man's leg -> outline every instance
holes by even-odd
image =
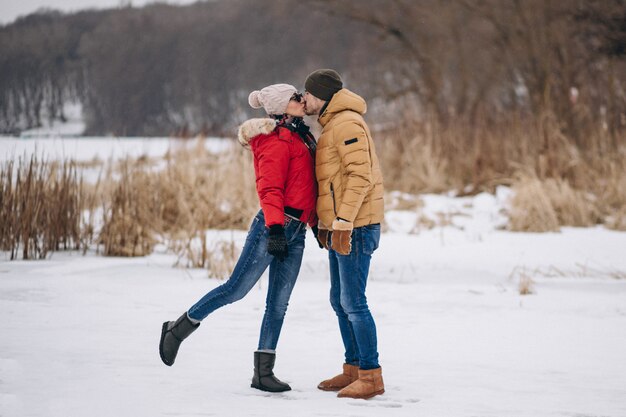
[[[331,249],[329,253],[330,278],[331,282],[330,295],[330,303],[337,316],[341,335],[345,351],[345,362],[343,365],[343,372],[318,384],[318,389],[326,391],[339,391],[358,379],[359,359],[359,352],[352,325],[348,319],[348,315],[341,304],[341,285],[338,256],[336,252]]]
[[[367,249],[365,240],[369,232],[366,227],[354,229],[352,237],[352,252],[348,255],[340,255],[332,251],[336,255],[341,290],[340,297],[341,306],[347,315],[357,346],[359,368],[366,370],[378,368],[377,336],[375,323],[368,306],[365,294],[372,252]]]
[[[352,252],[347,256],[337,255],[341,288],[341,304],[351,323],[359,353],[359,362],[358,379],[338,393],[338,397],[345,397],[365,399],[384,393],[384,386],[381,369],[378,362],[377,340],[376,327],[368,306],[365,293],[367,284],[371,255],[378,246],[380,235],[380,225],[371,225],[352,230]]]
[[[340,331],[345,351],[345,363],[350,365],[359,366],[359,351],[353,328],[348,316],[341,303],[341,299],[342,285],[340,277],[340,273],[338,257],[339,255],[331,249],[329,253],[330,281],[331,285],[330,292],[330,303],[337,316]]]

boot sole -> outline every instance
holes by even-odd
[[[291,388],[282,390],[269,390],[264,388],[260,386],[254,385],[256,384],[250,384],[251,388],[253,388],[266,392],[277,393],[291,391]]]
[[[159,346],[159,351],[160,357],[163,363],[168,366],[172,366],[174,362],[169,363],[164,357],[163,350],[162,352],[162,348],[164,341],[165,335],[167,332],[167,328],[168,322],[164,322],[162,326],[162,330],[161,335]]]
[[[320,390],[328,392],[336,392],[346,387],[332,387],[326,388],[318,386],[317,388]]]
[[[344,398],[363,399],[369,399],[375,396],[383,394],[386,391],[383,389],[367,395],[368,396],[361,396],[353,397],[345,395],[338,395],[338,398]]]

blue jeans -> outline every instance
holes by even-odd
[[[187,313],[193,319],[201,321],[218,308],[241,299],[252,289],[266,269],[270,266],[269,277],[269,283],[266,301],[266,308],[261,327],[258,349],[266,349],[275,350],[276,348],[290,296],[300,270],[305,242],[306,224],[285,216],[285,233],[288,243],[288,256],[283,262],[279,261],[267,252],[267,245],[270,231],[265,227],[264,215],[261,209],[255,217],[250,227],[242,252],[228,281],[208,293],[189,309]]]
[[[379,368],[378,358],[376,328],[375,323],[369,309],[365,293],[371,257],[374,251],[378,248],[380,237],[380,224],[355,228],[352,233],[352,249],[349,255],[341,255],[331,249],[329,253],[331,286],[330,293],[330,302],[338,318],[340,331],[345,349],[345,363],[355,365],[365,370]]]

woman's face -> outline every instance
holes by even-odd
[[[305,114],[304,107],[305,109],[304,101],[299,93],[295,93],[290,100],[287,106],[285,113],[291,116],[298,117],[303,117]]]

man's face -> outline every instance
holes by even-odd
[[[314,96],[307,91],[304,95],[305,111],[306,115],[318,115],[325,102],[322,100]]]

